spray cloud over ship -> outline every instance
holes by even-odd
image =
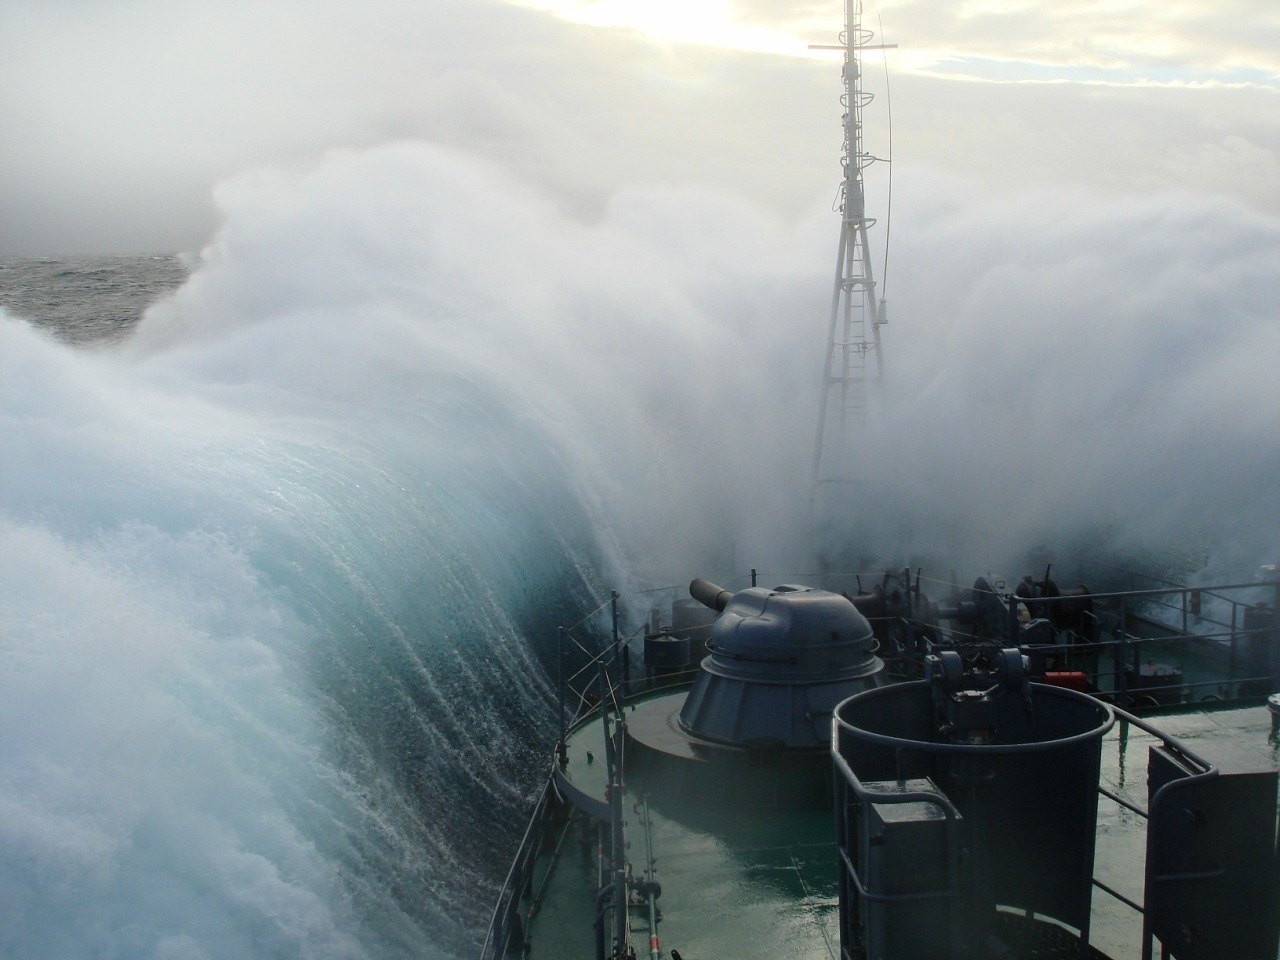
[[[4,322],[3,691],[0,869],[6,952],[35,957],[97,952],[156,957],[466,955],[518,818],[547,696],[542,633],[612,580],[677,579],[697,564],[799,564],[832,224],[825,208],[788,228],[731,196],[656,190],[623,191],[596,221],[577,219],[498,169],[434,149],[410,145],[332,156],[308,175],[248,177],[222,189],[226,223],[185,289],[153,311],[122,352],[73,353],[12,320]],[[1277,489],[1275,381],[1256,366],[1275,346],[1277,222],[1235,208],[1177,197],[1103,209],[1067,197],[993,205],[931,171],[904,176],[895,266],[895,377],[909,388],[888,405],[887,429],[867,443],[881,528],[907,516],[966,560],[996,540],[1109,530],[1115,542],[1180,547],[1188,535],[1247,566],[1274,552]],[[1157,265],[1177,283],[1134,283]],[[1219,318],[1213,338],[1203,338],[1206,301]],[[1201,230],[1197,249],[1184,242],[1189,219]]]
[[[880,463],[877,495],[888,533],[898,518],[919,509],[934,521],[923,525],[974,562],[1008,563],[998,544],[1051,542],[1173,565],[1172,573],[1247,571],[1275,560],[1280,500],[1272,415],[1278,387],[1266,370],[1280,343],[1275,306],[1280,288],[1266,265],[1277,251],[1277,222],[1219,200],[1182,195],[1115,202],[1075,190],[974,197],[971,184],[933,172],[902,203],[911,226],[896,232],[899,312],[908,318],[893,331],[894,380],[886,429],[867,439],[867,455]]]

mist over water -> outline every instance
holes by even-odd
[[[907,167],[895,221],[889,297],[894,322],[885,328],[888,408],[881,427],[863,442],[863,453],[875,462],[869,495],[880,515],[868,520],[873,540],[951,563],[1016,573],[1023,552],[1045,547],[1062,558],[1096,554],[1175,577],[1249,577],[1280,553],[1280,384],[1273,372],[1280,347],[1280,223],[1222,199],[1178,194],[1122,199],[1075,190],[989,196],[959,178]]]
[[[574,620],[602,593],[731,569],[805,567],[810,453],[837,225],[825,206],[799,224],[780,225],[735,196],[638,188],[617,195],[597,221],[575,218],[501,168],[418,144],[331,155],[313,171],[246,176],[220,188],[224,224],[181,289],[151,310],[125,345],[77,352],[14,318],[0,325],[0,954],[27,957],[371,957],[471,955],[545,762],[555,624]],[[1276,553],[1279,410],[1276,381],[1279,225],[1240,209],[1188,198],[1156,198],[1109,209],[1083,196],[989,201],[929,170],[904,177],[885,342],[892,387],[880,432],[865,439],[870,495],[854,506],[875,552],[895,558],[928,551],[958,562],[997,564],[1041,541],[1178,555],[1241,576]]]

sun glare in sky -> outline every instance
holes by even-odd
[[[511,0],[520,5],[549,12],[568,21],[594,26],[635,30],[659,41],[678,43],[689,43],[747,51],[796,56],[810,55],[807,40],[761,26],[744,23],[735,19],[728,0]],[[840,24],[832,23],[832,33],[840,28]]]
[[[1129,18],[1106,23],[1084,36],[1062,31],[1061,13],[1031,0],[969,0],[960,10],[949,35],[938,36],[935,25],[909,21],[898,25],[912,40],[892,56],[894,70],[959,80],[1011,83],[1068,83],[1163,87],[1234,85],[1280,86],[1276,60],[1267,50],[1223,43],[1216,57],[1189,43],[1179,26],[1184,15],[1174,11],[1148,22],[1142,9],[1150,0],[1137,0]],[[688,44],[797,57],[838,58],[838,54],[808,48],[810,43],[833,44],[843,27],[843,4],[831,0],[829,23],[805,4],[781,17],[750,20],[733,0],[507,0],[579,24],[634,31],[661,43]],[[1018,44],[1003,46],[994,41],[1001,25],[1022,39]],[[864,10],[864,25],[881,34],[879,19],[871,5]],[[1152,2],[1150,15],[1160,11]]]

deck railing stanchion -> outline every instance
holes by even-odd
[[[567,746],[566,741],[565,683],[564,672],[564,636],[565,632],[563,627],[557,627],[557,678],[559,709],[559,745],[561,749]]]
[[[611,597],[610,601],[612,629],[612,650],[614,659],[618,657],[620,639],[618,602],[620,595],[615,591],[611,591]],[[622,669],[621,684],[623,692],[623,698],[625,701],[630,678],[630,650],[629,645],[623,645],[621,649]]]
[[[1267,645],[1268,654],[1267,663],[1271,680],[1270,687],[1270,693],[1280,693],[1280,579],[1273,585],[1272,612],[1272,627]]]
[[[603,658],[598,662],[598,708],[603,727],[606,762],[609,766],[614,762],[613,751],[613,743],[609,723],[609,687],[606,664]]]
[[[1231,609],[1231,623],[1229,647],[1228,680],[1235,680],[1237,660],[1237,642],[1239,633],[1237,612],[1238,604],[1232,600]]]
[[[1120,601],[1118,643],[1116,649],[1115,663],[1116,675],[1115,682],[1119,687],[1120,696],[1117,700],[1118,705],[1127,706],[1128,680],[1127,667],[1124,656],[1124,649],[1128,636],[1128,606],[1127,599],[1122,597]],[[1135,657],[1137,654],[1137,647],[1135,646]]]

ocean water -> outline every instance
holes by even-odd
[[[178,287],[188,274],[182,258],[176,254],[139,256],[104,256],[63,258],[47,257],[0,260],[0,308],[25,319],[67,343],[83,346],[120,343],[133,330],[146,307]]]
[[[497,517],[495,488],[517,488],[557,466],[532,453],[518,469],[495,456],[472,486],[427,504],[421,492],[478,453],[428,460],[412,449],[388,455],[369,424],[251,422],[187,398],[140,397],[112,381],[139,374],[137,366],[92,351],[125,340],[143,307],[184,279],[173,258],[115,258],[108,260],[6,262],[5,279],[23,292],[11,310],[41,306],[40,326],[77,345],[75,354],[27,327],[6,326],[4,351],[18,377],[6,380],[3,641],[0,718],[0,955],[18,957],[450,956],[469,952],[520,828],[528,794],[543,771],[548,625],[568,616],[595,585],[580,570],[597,568],[585,532],[573,529],[573,505],[535,495]],[[443,409],[415,411],[415,431],[464,442],[449,426],[460,410],[478,417],[503,415],[460,385]],[[47,393],[14,405],[24,390]]]

